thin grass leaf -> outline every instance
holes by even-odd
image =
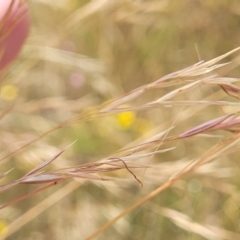
[[[178,138],[184,138],[192,136],[198,134],[215,127],[219,124],[223,122],[225,120],[232,117],[235,114],[228,114],[230,115],[223,116],[216,119],[214,119],[202,124],[179,135]]]
[[[131,92],[119,99],[114,101],[109,105],[102,110],[101,112],[107,112],[114,109],[115,108],[128,102],[134,99],[139,96],[146,91],[147,91],[147,88],[140,88]]]
[[[9,172],[10,172],[15,168],[13,168],[11,169],[6,172],[2,174],[0,174],[0,179],[1,179],[6,176]]]
[[[220,84],[220,87],[230,96],[234,97],[238,99],[240,99],[240,88],[237,87],[233,85],[229,84]]]
[[[195,101],[189,100],[191,101],[177,101],[173,100],[174,101],[172,101],[152,102],[142,106],[134,108],[135,107],[130,108],[126,108],[125,111],[138,111],[146,109],[155,108],[161,106],[167,107],[178,106],[194,106],[199,105],[222,106],[239,106],[240,104],[239,102],[220,101],[204,101],[200,100]]]
[[[14,181],[10,183],[5,184],[0,186],[0,192],[2,192],[14,186],[15,186],[21,182],[18,180],[16,181]]]
[[[210,72],[216,69],[224,66],[230,63],[226,63],[214,65],[213,65],[231,54],[239,50],[240,48],[237,48],[225,54],[207,62],[201,61],[191,66],[186,68],[167,75],[161,78],[150,84],[146,85],[143,86],[131,92],[116,100],[115,100],[111,103],[107,107],[103,108],[102,112],[106,112],[112,110],[117,107],[134,99],[139,96],[146,91],[155,87],[159,87],[162,82],[171,79],[179,77],[186,77],[197,76],[205,74]]]
[[[204,81],[204,83],[215,85],[218,84],[228,84],[235,83],[240,81],[240,79],[236,78],[224,77],[217,77],[213,78],[211,80],[211,78]]]
[[[154,102],[158,103],[159,102],[168,100],[172,98],[189,90],[196,87],[202,83],[202,80],[198,80],[198,81],[191,83],[175,90],[171,92],[170,92],[162,97],[153,102],[154,104]],[[151,104],[150,102],[149,104]]]
[[[121,159],[125,161],[134,160],[138,160],[142,158],[144,158],[155,155],[155,154],[167,152],[172,150],[176,148],[177,147],[173,147],[165,149],[152,152],[143,154],[135,155],[133,155],[121,157]]]
[[[236,126],[240,127],[240,118],[236,118],[238,119],[230,119],[227,121],[219,124],[214,127],[213,126],[213,130],[227,130],[231,131],[233,130],[232,127],[236,127]]]
[[[20,183],[23,184],[40,184],[53,182],[56,183],[60,181],[67,180],[68,178],[60,175],[47,173],[48,174],[42,174],[35,176],[29,176],[22,179]]]
[[[14,204],[25,199],[37,194],[38,193],[52,186],[56,185],[55,182],[53,182],[40,188],[31,192],[20,197],[13,199],[15,200],[9,201],[6,203],[0,206],[0,209],[2,209]]]
[[[56,159],[64,152],[65,152],[67,148],[71,147],[77,140],[75,141],[69,145],[64,149],[62,150],[54,156],[48,160],[47,160],[32,170],[23,177],[25,177],[31,175],[32,175],[37,172],[43,168],[48,165]]]

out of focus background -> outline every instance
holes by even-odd
[[[154,81],[167,74],[185,68],[202,60],[209,60],[240,46],[240,2],[236,0],[203,1],[197,0],[172,1],[168,0],[80,0],[63,0],[59,1],[29,0],[28,4],[31,17],[31,27],[30,34],[18,58],[1,76],[1,87],[5,90],[1,93],[0,106],[2,110],[12,108],[0,122],[0,154],[2,158],[63,122],[85,111],[91,110],[136,88]],[[165,147],[178,147],[171,151],[141,160],[145,164],[155,164],[157,168],[147,169],[143,177],[143,170],[133,170],[143,184],[143,189],[125,169],[109,174],[125,181],[115,182],[90,181],[79,179],[64,182],[40,192],[34,196],[0,210],[0,236],[5,234],[9,240],[32,239],[38,240],[49,239],[84,239],[127,207],[162,184],[173,174],[182,168],[192,159],[199,157],[213,145],[219,141],[218,136],[230,136],[230,133],[218,132],[215,138],[196,138],[168,143]],[[196,240],[207,239],[237,239],[240,235],[239,200],[240,196],[239,187],[240,166],[238,154],[234,153],[203,166],[195,172],[180,180],[170,188],[136,209],[101,234],[95,239],[139,239],[143,240],[162,239]],[[233,111],[237,111],[237,107],[203,106],[175,106],[166,108],[161,107],[138,112],[134,111],[118,113],[84,122],[77,121],[54,131],[1,162],[1,174],[14,168],[6,177],[1,180],[2,184],[19,178],[35,167],[56,154],[72,142],[79,140],[46,168],[49,170],[89,163],[105,157],[142,139],[175,126],[171,134],[180,133],[203,122]],[[193,92],[188,93],[182,98],[203,100],[209,97],[212,101],[228,98],[214,86],[213,88],[200,88]],[[1,204],[34,191],[39,185],[17,185],[1,194]],[[219,75],[239,78],[240,74],[238,52],[224,60],[232,63],[217,71]],[[161,89],[156,89],[139,97],[137,101],[138,105],[158,98],[173,89],[169,87]]]

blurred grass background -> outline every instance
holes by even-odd
[[[14,108],[0,123],[2,157],[62,122],[81,112],[120,96],[144,84],[150,83],[167,74],[189,66],[201,60],[209,60],[240,46],[240,3],[236,0],[201,1],[195,0],[172,1],[132,0],[100,0],[90,1],[64,0],[58,1],[28,0],[32,20],[31,33],[20,57],[1,79],[6,94],[1,95],[0,108],[4,109],[14,104]],[[84,182],[79,180],[71,184],[60,184],[21,202],[1,210],[0,228],[11,233],[7,239],[33,239],[37,240],[50,239],[84,239],[100,226],[111,219],[128,206],[161,184],[167,177],[175,172],[176,162],[182,163],[201,155],[218,140],[197,138],[173,142],[169,146],[177,146],[177,150],[155,156],[152,162],[158,163],[161,169],[147,170],[142,189],[133,181],[127,181],[120,184],[107,182]],[[236,153],[205,166],[187,178],[180,180],[172,187],[120,220],[112,227],[101,234],[97,239],[177,239],[181,240],[220,239],[204,235],[206,231],[205,226],[215,226],[217,232],[222,231],[222,239],[233,239],[240,234],[239,203],[239,163],[238,154]],[[87,163],[109,155],[149,132],[163,131],[175,121],[176,128],[174,132],[180,133],[204,121],[221,115],[222,111],[231,113],[232,107],[221,108],[217,106],[180,108],[175,106],[171,108],[159,108],[137,113],[124,113],[83,123],[78,123],[56,131],[38,141],[1,164],[1,173],[15,167],[3,182],[18,178],[77,139],[79,140],[47,168],[53,169]],[[37,187],[29,185],[15,188],[1,194],[1,204],[31,191]],[[203,99],[215,92],[210,98],[223,98],[225,94],[219,94],[218,89],[201,89],[183,96],[188,99]],[[224,76],[239,77],[239,59],[236,54],[227,58],[234,63],[218,71]],[[140,104],[147,99],[154,99],[172,89],[168,88],[155,90],[136,100]],[[127,171],[121,171],[117,176],[128,179]],[[57,194],[58,190],[66,193],[66,197]]]

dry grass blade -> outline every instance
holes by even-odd
[[[193,232],[207,239],[212,240],[221,239],[223,239],[218,237],[220,236],[213,231],[208,228],[208,227],[201,224],[195,222],[188,216],[184,214],[179,212],[172,209],[164,208],[160,208],[159,211],[160,214],[171,219],[173,223],[184,230]]]
[[[219,118],[211,120],[198,126],[179,135],[178,138],[183,138],[192,136],[205,131],[211,129],[215,127],[227,119],[232,117],[235,114],[228,114],[230,115],[223,116]]]
[[[152,108],[156,108],[160,106],[166,106],[170,107],[175,106],[194,106],[198,105],[215,106],[213,105],[222,106],[239,106],[240,104],[240,103],[236,102],[220,101],[204,101],[198,100],[200,101],[168,101],[156,102],[152,102],[148,104],[139,107],[131,108],[126,108],[125,111],[134,111],[147,109]]]
[[[75,181],[71,181],[71,182],[61,188],[48,197],[38,204],[36,205],[27,212],[22,215],[18,218],[13,221],[8,227],[8,231],[7,231],[0,236],[1,240],[6,238],[8,237],[18,230],[27,223],[36,217],[45,210],[59,201],[73,191],[78,188],[81,184]]]
[[[13,167],[12,169],[11,169],[6,172],[2,174],[0,174],[0,179],[1,179],[14,169]]]
[[[240,135],[238,134],[237,134],[232,137],[223,141],[218,143],[211,148],[206,152],[199,158],[188,165],[179,172],[173,175],[170,179],[178,179],[193,171],[198,167],[203,164],[213,160],[216,159],[221,156],[230,149],[240,142]]]
[[[164,215],[166,217],[170,218],[174,224],[183,229],[197,234],[204,237],[205,238],[210,240],[225,239],[231,240],[232,239],[236,239],[240,238],[240,235],[236,233],[230,232],[223,229],[217,228],[213,226],[209,225],[201,224],[193,221],[190,217],[185,214],[179,212],[172,209],[164,208],[160,208],[160,214]]]
[[[110,106],[105,107],[102,111],[103,112],[107,112],[114,109],[115,108],[128,102],[134,99],[142,94],[149,89],[147,88],[140,88],[136,90],[133,90],[135,91],[129,93],[123,97],[114,101],[110,101],[112,102],[108,105]]]
[[[237,87],[233,85],[229,84],[220,84],[220,87],[230,96],[234,97],[238,99],[240,99],[240,88]]]
[[[158,87],[161,82],[173,78],[180,77],[182,71],[186,74],[192,71],[196,68],[208,67],[224,58],[229,55],[238,50],[240,48],[237,48],[217,58],[205,63],[201,62],[190,67],[166,76],[148,85],[146,85],[135,90],[121,98],[112,102],[108,107],[104,108],[100,111],[94,111],[84,112],[60,124],[54,128],[46,132],[40,136],[18,149],[8,154],[0,159],[2,161],[15,154],[27,147],[43,138],[51,133],[55,132],[57,130],[75,123],[80,122],[87,121],[96,117],[106,116],[106,113],[115,114],[114,109],[115,108],[131,100],[132,100],[146,91],[151,88]],[[144,109],[155,106],[157,107],[160,102],[145,105],[141,107],[132,108],[132,110]],[[128,110],[131,110],[131,108],[119,108],[118,111],[121,112]],[[177,90],[173,91],[172,94],[175,95],[181,92],[178,88]],[[191,88],[192,84],[194,85],[198,83],[193,83],[189,85],[190,86],[183,87],[183,91],[186,88]],[[235,105],[233,104],[239,105],[236,103],[225,103],[228,105]],[[224,103],[217,102],[219,103],[214,103],[217,105],[226,104]],[[186,103],[186,105],[191,105],[194,103]],[[207,105],[211,104],[211,102],[206,102]],[[174,102],[170,104],[170,105],[174,105]],[[206,104],[203,101],[202,104]],[[163,103],[164,106],[167,103]],[[164,100],[160,98],[159,100]],[[165,96],[166,97],[169,95]]]
[[[49,182],[53,182],[55,183],[60,181],[67,178],[65,177],[67,176],[63,177],[64,176],[50,175],[46,174],[33,176],[33,174],[37,173],[38,172],[53,161],[63,153],[68,147],[72,146],[76,141],[75,141],[57,154],[55,156],[44,162],[29,172],[21,178],[14,181],[10,183],[0,186],[0,192],[2,192],[18,184],[23,183],[31,183],[31,184],[35,183],[37,184]],[[8,170],[7,174],[9,172]]]
[[[40,188],[36,190],[31,192],[31,193],[26,194],[20,197],[13,199],[15,200],[9,201],[5,204],[1,205],[0,208],[1,209],[5,208],[18,202],[28,198],[35,195],[40,192],[41,192],[46,189],[52,186],[57,185],[55,184],[57,183],[53,182]]]
[[[107,107],[103,108],[101,112],[107,112],[112,110],[115,108],[132,100],[144,93],[150,89],[158,87],[160,87],[162,83],[164,81],[176,78],[191,77],[202,75],[210,72],[216,69],[224,66],[229,63],[227,63],[214,65],[215,64],[221,60],[232,54],[240,49],[240,48],[237,48],[227,53],[212,60],[206,62],[202,61],[189,67],[173,73],[167,75],[150,84],[146,85],[145,85],[134,90],[120,98],[110,102]],[[157,100],[158,101],[163,101],[181,92],[179,88],[171,93],[167,94],[165,98]],[[182,90],[187,90],[196,85],[200,84],[201,80],[199,80],[195,83],[189,84],[189,86],[184,86]],[[209,77],[204,80],[206,81],[207,79],[211,79],[214,77]]]
[[[214,64],[215,64],[223,59],[239,50],[240,50],[240,47],[238,47],[228,52],[227,53],[220,56],[216,58],[211,60],[204,63],[203,62],[204,67],[208,67]]]
[[[233,132],[238,132],[239,130],[240,122],[240,118],[235,118],[237,119],[231,119],[218,125],[213,128],[215,131],[215,129],[217,130],[218,129],[225,130]],[[232,128],[234,127],[239,127],[236,129]]]
[[[137,152],[139,153],[140,152],[154,148],[157,145],[159,145],[159,143],[163,143],[163,139],[167,140],[165,141],[169,140],[169,138],[165,138],[165,135],[169,133],[173,128],[174,130],[174,126],[173,126],[169,128],[168,129],[156,134],[153,136],[141,142],[134,146],[128,147],[130,148],[125,148],[116,152],[115,155],[116,156],[126,157],[126,156],[128,157]],[[159,150],[161,151],[159,152],[165,152],[165,150]],[[166,149],[167,151],[172,149],[170,148],[168,149]],[[172,150],[174,148],[173,146]]]
[[[26,51],[26,54],[30,54],[30,53],[34,52],[34,55],[30,55],[30,58],[35,59],[37,59],[47,61],[61,64],[64,66],[72,66],[77,67],[83,71],[83,72],[90,73],[94,70],[94,71],[98,73],[102,73],[104,69],[101,63],[96,60],[88,58],[84,56],[75,53],[71,53],[67,51],[46,47],[41,47],[28,46],[25,51]]]
[[[201,1],[155,1],[105,0],[83,1],[46,1],[6,0],[0,7],[0,59],[5,60],[14,48],[8,49],[6,39],[24,33],[17,28],[26,23],[31,25],[31,31],[27,38],[27,42],[13,62],[0,70],[1,80],[0,109],[1,157],[0,189],[1,199],[0,239],[14,238],[14,234],[25,239],[60,239],[65,236],[70,239],[92,239],[101,233],[103,239],[141,239],[169,239],[204,238],[213,240],[222,239],[239,239],[238,210],[240,197],[238,176],[240,172],[239,154],[240,134],[240,101],[240,81],[238,77],[240,65],[239,48],[233,49],[238,38],[239,8],[237,1],[228,4],[223,0],[216,3],[206,4]],[[67,150],[55,145],[62,146],[76,139],[80,139],[68,156],[62,153]],[[55,222],[48,225],[48,231],[42,231],[47,222]],[[68,195],[67,203],[58,201]],[[218,21],[224,14],[225,25]],[[201,43],[194,50],[192,42]],[[98,224],[104,219],[106,224],[102,227]],[[104,231],[115,223],[113,230]],[[52,17],[42,18],[44,12]],[[70,195],[81,184],[82,188]],[[144,189],[137,188],[143,184]]]
[[[90,180],[113,181],[118,181],[122,179],[108,177],[97,175],[96,174],[109,172],[116,171],[122,169],[126,169],[136,180],[142,188],[142,183],[137,177],[131,170],[135,168],[145,168],[150,167],[143,165],[130,163],[128,164],[120,158],[109,158],[102,162],[98,162],[81,165],[77,167],[71,168],[59,169],[51,172],[37,173],[41,170],[48,165],[58,157],[68,148],[73,145],[76,141],[68,146],[53,157],[39,165],[21,178],[10,183],[0,186],[0,191],[4,191],[18,184],[41,184],[50,183],[50,184],[31,193],[15,199],[1,206],[0,209],[20,201],[29,197],[49,187],[53,186],[58,183],[74,178],[80,178]],[[144,157],[148,156],[148,154],[144,154],[137,157]]]
[[[93,239],[112,225],[121,218],[133,210],[149,200],[161,192],[170,187],[174,183],[178,180],[190,173],[194,171],[196,168],[205,163],[218,157],[230,148],[239,143],[240,141],[240,137],[239,135],[235,135],[235,136],[224,141],[218,144],[217,144],[210,149],[200,158],[189,165],[187,166],[179,172],[170,177],[169,180],[152,192],[139,200],[129,207],[127,208],[117,216],[115,218],[108,222],[91,235],[87,238],[85,239],[88,240]]]
[[[65,176],[63,176],[56,174],[38,174],[40,175],[30,176],[28,174],[28,177],[25,176],[25,178],[21,179],[21,184],[41,184],[45,183],[54,182],[56,184],[61,181],[69,179]]]
[[[17,153],[26,148],[32,144],[38,141],[46,136],[60,128],[61,128],[61,125],[58,126],[48,131],[38,137],[37,137],[33,140],[29,142],[21,147],[11,152],[0,159],[0,162],[8,158],[8,157],[12,156]]]
[[[170,92],[162,97],[156,100],[155,102],[159,102],[168,100],[172,98],[181,93],[183,93],[191,89],[196,87],[201,84],[203,80],[199,80],[194,82],[177,89],[171,92]],[[150,102],[149,104],[151,104]]]
[[[77,140],[75,141],[64,149],[54,156],[48,160],[44,162],[32,170],[23,177],[26,177],[32,175],[37,172],[41,170],[43,168],[48,165],[56,159],[64,152],[65,152],[67,148],[71,147]]]
[[[156,154],[161,153],[167,152],[172,150],[176,148],[177,147],[172,147],[170,148],[165,149],[161,150],[158,150],[153,152],[140,154],[138,155],[132,155],[121,157],[121,159],[125,161],[130,160],[136,160],[136,159],[138,160],[142,158],[149,157],[150,155],[150,157]]]
[[[20,180],[16,180],[10,183],[5,184],[0,186],[0,192],[2,192],[9,189],[10,188],[14,186],[15,186],[20,183]]]
[[[211,85],[215,85],[228,84],[226,85],[233,83],[239,82],[240,79],[236,78],[224,77],[215,77],[213,78],[206,79],[205,78],[204,83]]]
[[[143,188],[143,184],[142,183],[130,169],[126,163],[122,159],[118,158],[116,159],[108,159],[112,162],[114,162],[121,161],[119,162],[123,163],[124,166],[127,170],[136,180],[137,181],[139,182],[141,188],[142,186]]]
[[[146,202],[150,199],[155,196],[159,193],[163,191],[172,185],[175,181],[176,180],[170,180],[157,189],[153,191],[148,195],[142,198],[134,204],[127,208],[121,213],[116,217],[104,225],[91,235],[90,236],[85,239],[88,240],[89,240],[94,238],[104,231],[112,225],[121,218],[139,206]]]

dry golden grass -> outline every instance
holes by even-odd
[[[239,197],[239,116],[239,55],[237,26],[240,6],[237,1],[219,1],[214,3],[194,1],[114,1],[104,0],[75,2],[66,0],[53,4],[47,1],[28,1],[32,17],[32,31],[20,58],[13,66],[1,75],[1,87],[10,86],[17,89],[18,94],[14,100],[1,99],[0,130],[2,136],[0,145],[1,183],[1,198],[0,239],[190,239],[238,239],[240,226],[238,213]]]

